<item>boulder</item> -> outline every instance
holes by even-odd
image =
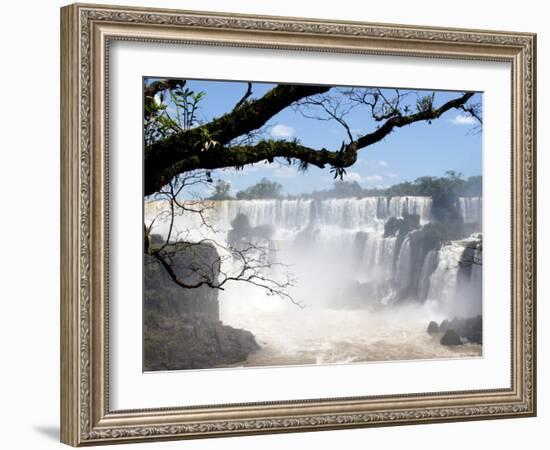
[[[265,224],[254,227],[250,224],[250,221],[247,215],[241,213],[236,216],[231,223],[232,228],[228,233],[228,242],[232,245],[237,247],[241,244],[245,243],[247,246],[249,242],[259,241],[266,241],[270,240],[274,233],[274,227],[270,224]]]
[[[428,334],[433,335],[434,335],[440,332],[440,330],[439,326],[435,321],[431,321],[428,326],[427,330]]]
[[[431,335],[442,336],[441,341],[442,345],[459,345],[463,343],[482,344],[482,315],[469,318],[454,318],[450,321],[446,319],[442,321],[439,325],[434,321],[430,322],[427,329],[427,333]],[[456,341],[455,336],[458,336],[460,343],[456,344],[444,343],[443,338],[447,342]]]
[[[224,325],[219,319],[219,305],[218,296],[219,290],[205,285],[191,289],[186,289],[176,284],[159,261],[153,256],[145,254],[144,258],[143,355],[143,366],[146,371],[167,370],[200,369],[237,364],[245,361],[250,353],[260,348],[251,332]],[[177,274],[178,278],[190,283],[199,282],[206,272],[214,279],[218,276],[220,259],[215,246],[210,244],[193,244],[181,242],[171,244],[163,249],[173,271]],[[153,246],[164,245],[160,240],[154,238],[150,240]]]
[[[482,316],[477,316],[472,318],[466,319],[463,320],[459,329],[459,333],[461,337],[465,338],[468,342],[482,345]]]
[[[448,329],[444,334],[439,342],[443,345],[448,346],[456,346],[461,345],[463,344],[458,333],[456,331],[452,329]]]
[[[450,326],[450,324],[449,320],[446,319],[442,321],[439,327],[439,331],[443,333],[444,332],[448,330]]]
[[[198,313],[181,313],[169,317],[163,316],[149,317],[144,326],[144,357],[143,366],[146,371],[200,369],[231,365],[245,362],[249,354],[260,349],[252,333],[225,325],[219,321],[214,321],[204,314]]]
[[[213,320],[219,320],[218,289],[204,285],[194,289],[185,289],[175,283],[162,265],[155,257],[145,254],[144,259],[144,313],[155,311],[168,317],[174,313],[203,313],[207,315]],[[178,278],[192,284],[200,281],[203,273],[210,273],[212,281],[217,278],[219,272],[220,258],[214,245],[208,243],[202,244],[192,244],[180,242],[170,244],[164,249],[165,259],[169,260],[172,269]],[[152,242],[153,247],[163,244],[153,237]]]
[[[408,233],[413,230],[418,228],[420,223],[420,219],[419,215],[413,214],[406,214],[401,218],[391,217],[385,222],[384,227],[384,237],[400,236],[404,237]]]

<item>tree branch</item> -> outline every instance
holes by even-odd
[[[177,173],[199,169],[213,169],[227,167],[234,167],[241,168],[245,165],[267,160],[271,162],[276,158],[282,158],[298,160],[305,164],[310,164],[323,169],[327,164],[333,167],[340,168],[349,167],[357,161],[357,151],[381,140],[388,135],[395,129],[420,121],[429,121],[437,118],[450,109],[459,107],[475,94],[467,93],[460,97],[449,101],[437,109],[433,109],[404,116],[395,116],[389,119],[375,131],[359,138],[336,151],[331,151],[323,148],[319,150],[303,146],[296,141],[274,140],[267,140],[261,141],[255,145],[229,147],[217,146],[207,151],[198,152],[187,158],[181,160],[172,166],[171,170]]]
[[[438,108],[431,107],[413,114],[392,116],[376,130],[344,145],[338,151],[330,151],[326,149],[317,150],[302,146],[298,142],[278,141],[269,140],[260,142],[255,145],[231,147],[226,145],[233,139],[262,126],[267,120],[290,104],[311,95],[328,91],[331,88],[323,86],[280,85],[270,91],[263,97],[204,125],[169,137],[146,148],[145,155],[145,196],[157,191],[179,173],[197,169],[214,169],[228,167],[240,167],[264,160],[272,161],[277,157],[299,160],[305,165],[310,164],[323,168],[326,164],[342,169],[356,163],[357,151],[380,141],[395,129],[417,122],[436,119],[449,110],[462,107],[475,93],[468,93],[447,102]]]
[[[249,82],[247,84],[247,89],[244,95],[243,96],[237,103],[234,107],[233,110],[234,111],[241,107],[244,103],[252,94],[252,84],[253,83]]]
[[[166,90],[171,90],[181,86],[185,85],[186,80],[182,79],[164,79],[158,80],[153,82],[147,86],[144,87],[144,93],[145,97],[153,98],[157,93]]]
[[[466,93],[460,97],[447,102],[437,109],[431,109],[404,116],[394,116],[389,119],[374,132],[361,137],[356,141],[358,149],[371,145],[379,141],[388,135],[396,128],[400,128],[406,125],[421,121],[428,121],[436,119],[449,110],[465,104],[475,93]]]
[[[181,172],[176,169],[176,163],[186,159],[196,159],[202,151],[205,143],[213,142],[222,146],[234,139],[261,127],[273,116],[299,99],[315,94],[328,91],[331,86],[289,85],[278,85],[267,93],[261,98],[252,102],[244,104],[239,108],[228,113],[200,127],[193,128],[183,133],[178,133],[170,136],[145,148],[145,159],[144,163],[145,171],[145,195],[149,195],[157,191],[176,175]]]

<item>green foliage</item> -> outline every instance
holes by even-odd
[[[450,223],[460,221],[459,213],[456,207],[458,197],[480,197],[482,193],[482,176],[475,176],[465,179],[461,174],[454,171],[447,171],[444,177],[436,177],[428,176],[420,177],[412,182],[408,181],[385,188],[378,188],[364,189],[355,181],[336,181],[331,189],[305,194],[300,197],[305,198],[314,198],[318,199],[335,198],[360,198],[370,196],[396,197],[401,196],[426,196],[432,198],[432,212],[435,220],[445,223]]]
[[[422,97],[418,99],[416,103],[416,107],[418,112],[427,112],[432,110],[433,108],[433,104],[435,95],[435,91],[432,95],[427,95]]]
[[[477,197],[481,196],[482,192],[482,176],[474,176],[468,178],[465,183],[463,187],[461,195],[467,197]]]
[[[205,97],[205,92],[194,92],[185,86],[186,82],[182,81],[176,87],[167,89],[160,91],[154,96],[146,96],[144,100],[144,135],[146,144],[149,145],[168,136],[188,130],[198,124],[198,119],[197,115],[201,100]]]
[[[231,195],[229,194],[231,187],[230,183],[219,179],[214,187],[214,192],[207,200],[228,200],[232,199]]]
[[[350,182],[342,181],[336,181],[331,192],[332,193],[332,197],[336,198],[357,197],[364,197],[364,191],[357,181]]]
[[[454,209],[455,204],[458,197],[482,197],[482,176],[473,176],[466,179],[461,174],[454,171],[448,171],[444,177],[435,177],[427,176],[418,178],[412,182],[407,181],[385,188],[364,188],[356,181],[335,181],[331,189],[293,196],[287,196],[287,198],[313,198],[317,199],[338,198],[361,198],[371,196],[393,197],[404,196],[431,196],[435,209]],[[280,183],[264,178],[257,183],[237,193],[236,199],[257,199],[282,198],[282,188]],[[209,198],[223,200],[231,197],[225,197],[228,193],[230,188],[229,183],[220,180],[215,188],[215,193]]]
[[[365,189],[365,195],[404,196],[430,196],[435,201],[450,197],[476,197],[482,195],[482,176],[475,176],[464,179],[462,174],[451,171],[447,171],[444,177],[438,177],[426,176],[417,178],[414,182],[407,181],[402,183],[397,184],[385,189]]]
[[[269,199],[280,198],[282,193],[282,185],[275,181],[271,181],[266,178],[262,178],[259,182],[251,186],[244,190],[237,192],[236,198],[241,200],[260,199]]]

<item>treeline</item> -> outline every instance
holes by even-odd
[[[420,177],[411,182],[407,181],[384,188],[364,188],[356,181],[335,181],[330,189],[295,195],[283,195],[283,187],[280,183],[264,178],[255,184],[236,193],[235,197],[230,195],[231,185],[227,182],[220,179],[214,187],[214,193],[208,199],[215,200],[221,200],[240,199],[244,200],[259,199],[278,199],[283,198],[294,199],[298,198],[315,199],[342,198],[360,198],[372,196],[386,196],[390,197],[403,196],[430,196],[436,204],[449,204],[458,197],[482,197],[482,176],[475,176],[464,178],[462,174],[449,170],[443,177],[434,177],[428,176]]]
[[[465,178],[459,173],[452,171],[448,171],[444,177],[436,177],[428,176],[420,177],[411,182],[407,181],[384,188],[364,188],[360,186],[358,182],[336,181],[330,190],[315,191],[305,196],[313,198],[337,198],[354,197],[383,196],[393,197],[402,196],[427,196],[431,197],[435,200],[439,198],[452,196],[455,197],[482,197],[482,175]]]
[[[206,199],[210,200],[231,200],[236,199],[241,200],[264,199],[276,199],[283,198],[282,192],[284,187],[279,183],[275,181],[271,181],[266,178],[262,178],[259,182],[247,188],[236,193],[235,197],[230,195],[231,187],[230,183],[222,180],[218,180],[214,187],[214,191],[212,195]]]

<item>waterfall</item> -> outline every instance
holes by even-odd
[[[407,235],[401,246],[397,259],[395,273],[395,281],[398,289],[403,289],[409,286],[411,272],[411,250],[410,235]]]
[[[452,314],[464,316],[471,316],[481,313],[481,292],[482,275],[480,241],[482,235],[473,235],[468,239],[448,242],[442,246],[438,253],[437,260],[437,265],[430,277],[427,298],[437,300],[444,303],[445,309]]]
[[[482,201],[481,197],[460,197],[458,200],[458,205],[461,216],[465,223],[481,223],[482,219]]]
[[[452,303],[455,299],[457,280],[457,276],[461,258],[464,250],[463,246],[456,242],[449,242],[442,246],[438,253],[438,260],[436,268],[432,274],[429,281],[429,288],[427,298],[440,301],[444,298],[447,303]]]
[[[468,316],[479,315],[482,311],[482,268],[481,263],[482,259],[481,242],[481,234],[474,234],[468,239],[463,241],[465,249],[464,249],[461,260],[461,266],[458,273],[455,303],[454,306],[454,311],[457,315]]]
[[[302,229],[311,224],[326,225],[332,225],[341,228],[368,231],[379,231],[383,229],[384,222],[391,217],[402,217],[408,214],[419,214],[421,224],[430,222],[432,201],[430,197],[409,197],[377,197],[330,199],[321,200],[303,199],[234,200],[218,201],[188,202],[193,205],[200,202],[206,208],[205,215],[214,219],[221,229],[228,229],[232,220],[239,214],[245,214],[253,227],[267,224],[287,230]],[[145,203],[145,210],[146,220],[166,208],[166,203],[162,201],[153,201]],[[188,227],[196,226],[199,220],[191,214],[181,220],[189,220]]]
[[[264,228],[261,234],[262,242],[269,250],[271,260],[286,263],[297,270],[303,284],[316,286],[316,295],[330,301],[331,297],[342,294],[352,284],[364,295],[366,291],[375,302],[384,303],[406,298],[422,302],[427,299],[450,304],[456,301],[460,262],[464,251],[464,241],[454,241],[426,249],[413,238],[421,228],[399,232],[394,236],[384,238],[384,225],[391,218],[402,218],[408,215],[419,215],[420,228],[432,221],[432,201],[430,197],[404,196],[325,199],[283,199],[208,201],[191,201],[188,206],[196,210],[201,210],[202,214],[185,213],[176,216],[173,236],[184,235],[187,240],[213,239],[223,244],[228,242],[235,218],[245,215],[251,229]],[[168,232],[167,203],[160,201],[145,202],[145,223],[155,220],[154,233],[164,235]],[[460,197],[457,206],[465,223],[481,223],[481,198]],[[479,265],[461,275],[461,290],[470,289],[472,296],[481,291],[481,268]],[[210,225],[205,227],[203,220]]]
[[[268,224],[277,227],[287,229],[299,229],[305,227],[310,220],[311,207],[313,202],[312,200],[297,199],[295,200],[232,200],[217,202],[212,202],[220,217],[221,222],[229,225],[234,218],[240,214],[245,214],[253,227]]]
[[[379,231],[383,229],[384,222],[391,217],[402,217],[407,214],[419,214],[421,223],[430,222],[432,201],[430,197],[410,197],[377,197],[330,199],[321,200],[301,199],[259,200],[231,200],[219,202],[211,202],[218,211],[221,222],[229,223],[239,214],[246,214],[253,226],[269,224],[286,229],[302,229],[311,224],[339,226],[339,228],[369,231]]]
[[[364,282],[371,281],[387,282],[393,278],[394,271],[393,264],[397,240],[395,237],[384,238],[379,235],[375,235],[367,240],[360,269],[359,279]]]
[[[420,223],[429,223],[431,211],[431,198],[427,197],[416,197],[406,196],[404,197],[392,197],[388,203],[388,212],[385,217],[387,218],[392,217],[402,217],[407,214],[415,214],[420,216]]]
[[[434,250],[430,250],[425,256],[420,274],[417,292],[417,295],[420,300],[425,300],[428,296],[430,285],[430,278],[432,274],[436,268],[438,264],[438,251]]]

